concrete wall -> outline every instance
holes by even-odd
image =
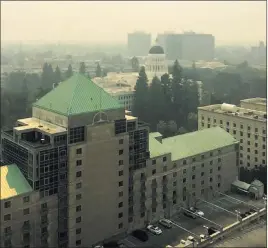
[[[29,245],[33,247],[40,246],[41,244],[41,236],[42,238],[41,229],[43,227],[47,227],[47,240],[50,247],[57,247],[57,240],[58,236],[57,231],[58,221],[57,217],[58,213],[57,206],[57,198],[55,195],[40,199],[38,192],[33,191],[33,192],[26,194],[21,195],[5,200],[1,200],[1,237],[4,237],[4,232],[6,227],[11,227],[11,241],[13,246],[23,247],[23,246],[28,244],[23,242],[23,234],[30,233],[30,240]],[[41,204],[47,201],[48,208],[48,212],[45,213],[41,211]],[[41,225],[41,215],[46,214],[48,221],[47,225]],[[30,221],[30,227],[28,231],[24,230],[23,227],[24,221]],[[11,221],[4,221],[4,216],[7,214],[11,214]],[[11,208],[5,208],[4,205],[7,201],[11,201]],[[25,203],[23,202],[23,198],[29,196],[30,201]],[[24,214],[23,210],[29,208],[29,214],[25,215]],[[1,246],[4,247],[6,246],[3,238]]]
[[[254,165],[266,165],[267,161],[266,156],[266,142],[267,134],[266,127],[266,122],[260,121],[255,119],[243,118],[237,116],[233,116],[200,109],[198,111],[198,129],[200,130],[205,128],[209,128],[215,126],[219,126],[230,133],[235,138],[240,142],[240,156],[239,160],[240,165],[251,169],[256,167]],[[226,123],[229,122],[229,125]],[[243,125],[243,128],[240,126]],[[250,127],[250,130],[247,128]]]
[[[69,147],[69,246],[75,246],[77,240],[81,240],[84,247],[89,246],[97,242],[110,237],[118,233],[123,232],[127,229],[128,221],[127,215],[128,207],[128,177],[129,169],[128,152],[129,142],[128,135],[115,137],[114,132],[114,124],[105,124],[87,127],[87,144],[75,145]],[[77,170],[82,172],[82,177],[77,179],[76,175]],[[83,161],[81,166],[76,166],[76,162],[79,158]],[[81,223],[76,223],[76,218],[80,216],[83,217]],[[76,150],[82,147],[82,154],[77,156]],[[76,184],[82,182],[82,189],[76,189]],[[81,212],[76,212],[76,206],[82,206]],[[76,235],[76,228],[81,228],[81,234]],[[76,194],[81,194],[81,200],[76,200]],[[122,219],[118,216],[120,212],[124,212]],[[123,176],[119,176],[119,170],[123,170]],[[119,160],[123,160],[124,164],[119,166]],[[123,144],[119,144],[119,139],[123,139]],[[123,181],[123,186],[119,186],[119,181]],[[119,207],[119,202],[123,202],[123,207]],[[123,149],[123,154],[119,155],[120,149]],[[118,195],[122,190],[123,196]],[[118,227],[121,222],[123,227]]]

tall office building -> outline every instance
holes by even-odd
[[[136,32],[132,33],[129,33],[128,36],[128,50],[129,56],[147,56],[148,54],[148,52],[151,46],[151,34],[146,33],[142,32]]]
[[[194,60],[201,60],[210,61],[214,59],[215,39],[211,34],[199,34],[192,32],[177,34],[159,34],[158,36],[162,43],[164,44],[167,57],[168,60],[176,60],[176,59],[193,61]]]
[[[1,246],[8,247],[14,246],[31,247],[35,246],[48,247],[88,247],[118,234],[132,231],[133,229],[143,227],[146,223],[157,220],[165,215],[169,216],[175,213],[182,206],[192,206],[200,198],[211,198],[216,191],[227,191],[237,175],[237,155],[238,143],[230,134],[218,127],[163,139],[160,133],[149,133],[148,125],[140,121],[125,111],[118,101],[83,75],[75,74],[70,78],[63,82],[33,105],[32,117],[18,120],[13,129],[4,131],[1,138],[3,159],[7,166],[1,166],[1,201]]]
[[[198,108],[198,129],[210,128],[211,127],[220,126],[235,137],[240,143],[240,166],[246,167],[250,169],[255,168],[255,166],[263,165],[267,165],[267,159],[266,155],[267,149],[266,145],[267,137],[267,128],[266,126],[267,122],[266,99],[260,98],[241,100],[241,108],[234,105],[226,104],[219,104],[206,106]]]

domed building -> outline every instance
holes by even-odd
[[[164,52],[164,49],[157,43],[157,39],[156,41],[156,44],[150,48],[149,53],[146,60],[145,67],[146,72],[147,76],[150,81],[156,76],[160,79],[163,74],[168,73],[168,68],[166,60],[166,56]]]

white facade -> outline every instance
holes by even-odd
[[[156,76],[160,79],[162,75],[168,73],[168,67],[165,54],[148,54],[148,56],[145,65],[145,70],[150,83],[155,76]]]

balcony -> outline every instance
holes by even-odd
[[[22,232],[25,233],[31,232],[30,231],[31,227],[30,224],[24,224],[22,227]]]

